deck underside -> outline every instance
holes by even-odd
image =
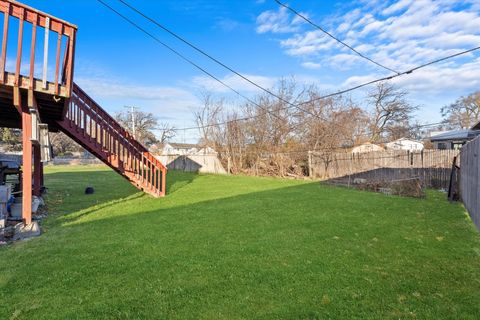
[[[57,96],[53,94],[53,88],[54,84],[49,82],[47,84],[47,89],[43,89],[41,81],[36,78],[33,92],[38,106],[41,122],[49,125],[49,131],[58,131],[57,121],[61,121],[64,114],[65,104],[65,97],[61,96]],[[10,84],[10,80],[5,83],[7,84],[0,84],[0,127],[17,128],[21,128],[21,118],[20,114],[14,105],[14,86]],[[18,86],[21,88],[22,98],[26,102],[29,84],[28,78],[24,78],[23,85]],[[65,93],[64,87],[60,87],[60,92]],[[6,79],[10,79],[12,74],[10,74]]]

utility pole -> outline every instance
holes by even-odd
[[[126,106],[124,107],[130,109],[131,119],[131,126],[133,138],[136,139],[136,111],[138,108],[139,107],[131,106]]]

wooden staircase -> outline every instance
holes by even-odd
[[[112,117],[81,89],[78,85],[74,84],[67,111],[64,119],[57,122],[61,131],[67,135],[107,165],[127,179],[139,189],[156,197],[165,196],[166,167],[156,158]]]
[[[23,168],[24,172],[22,186],[24,212],[23,216],[26,223],[32,222],[30,209],[33,177],[34,193],[38,193],[42,184],[43,166],[40,151],[43,147],[36,138],[37,128],[47,126],[50,131],[62,131],[99,159],[128,180],[139,189],[156,197],[164,196],[166,189],[166,167],[78,86],[73,82],[77,26],[13,0],[0,0],[0,21],[3,20],[2,41],[0,52],[0,127],[22,128],[23,159]],[[39,79],[36,70],[39,66],[38,55],[42,55],[42,75]],[[48,66],[50,52],[54,52],[54,67]],[[29,59],[21,59],[29,53]],[[43,48],[43,52],[38,52],[37,48]],[[12,47],[7,50],[7,42]],[[30,48],[24,48],[26,44],[30,44]],[[12,62],[9,67],[7,60]],[[17,43],[16,47],[10,44]]]

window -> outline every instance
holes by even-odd
[[[443,150],[447,149],[446,144],[447,143],[440,142],[437,144],[437,148]]]
[[[452,142],[452,149],[457,150],[461,149],[462,147],[465,143],[466,142]]]

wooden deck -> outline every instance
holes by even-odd
[[[59,91],[61,95],[54,95],[54,83],[47,82],[46,90],[42,87],[42,81],[38,79],[34,79],[33,92],[36,100],[39,113],[42,122],[48,124],[50,131],[58,131],[57,121],[60,121],[64,115],[66,106],[66,87],[60,86]],[[6,73],[6,84],[0,84],[0,127],[17,128],[21,128],[21,116],[14,104],[14,94],[15,86],[9,81],[14,78],[14,74]],[[22,77],[19,86],[23,99],[27,102],[28,92],[28,88],[30,84],[28,77]]]

